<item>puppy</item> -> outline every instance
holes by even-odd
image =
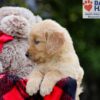
[[[73,45],[72,40],[67,30],[61,26],[56,22],[48,19],[34,25],[34,28],[31,33],[29,37],[29,48],[26,55],[29,58],[33,61],[36,62],[36,65],[34,69],[28,78],[29,80],[27,83],[26,90],[29,95],[32,95],[38,92],[39,88],[40,90],[40,94],[43,96],[47,95],[51,93],[55,84],[60,80],[69,76],[77,80],[77,87],[76,100],[80,99],[79,98],[79,94],[81,93],[81,89],[80,84],[81,84],[84,72],[81,66],[80,66],[78,57],[74,49]]]

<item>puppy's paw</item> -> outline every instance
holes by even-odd
[[[41,96],[45,96],[49,94],[53,91],[54,84],[53,83],[49,81],[47,82],[48,81],[43,81],[40,88],[40,92]]]
[[[40,83],[39,81],[34,79],[35,80],[29,80],[27,83],[26,87],[26,91],[31,97],[32,95],[37,93],[39,89]]]

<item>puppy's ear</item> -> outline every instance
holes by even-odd
[[[46,50],[48,54],[53,54],[60,50],[60,49],[64,43],[65,39],[64,38],[64,34],[57,32],[56,32],[49,34],[50,33],[46,33],[47,44],[46,45]]]

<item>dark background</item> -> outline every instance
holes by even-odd
[[[72,37],[74,44],[74,46],[79,57],[80,61],[81,64],[84,69],[85,73],[84,80],[83,79],[84,93],[80,95],[81,99],[82,100],[100,100],[100,20],[94,19],[83,19],[82,16],[82,1],[80,0],[0,0],[0,7],[5,6],[18,6],[25,7],[31,10],[35,14],[39,14],[43,19],[50,18],[51,18],[59,22],[60,24],[68,29],[70,34]]]

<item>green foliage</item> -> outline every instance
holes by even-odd
[[[24,0],[0,0],[0,4],[1,8],[3,6],[19,6],[26,7],[26,4]]]
[[[39,9],[41,15],[45,12],[49,12],[47,13],[51,14],[52,19],[54,19],[60,23],[60,24],[68,29],[73,39],[75,48],[77,53],[79,56],[81,64],[85,70],[87,76],[91,76],[88,74],[94,74],[95,77],[100,77],[99,72],[100,74],[100,48],[99,44],[100,38],[100,32],[99,28],[100,24],[100,20],[94,20],[87,19],[87,20],[82,18],[82,2],[79,1],[81,0],[74,1],[76,0],[41,0],[39,7],[41,8],[41,10]],[[45,18],[46,18],[46,16],[42,16]]]

